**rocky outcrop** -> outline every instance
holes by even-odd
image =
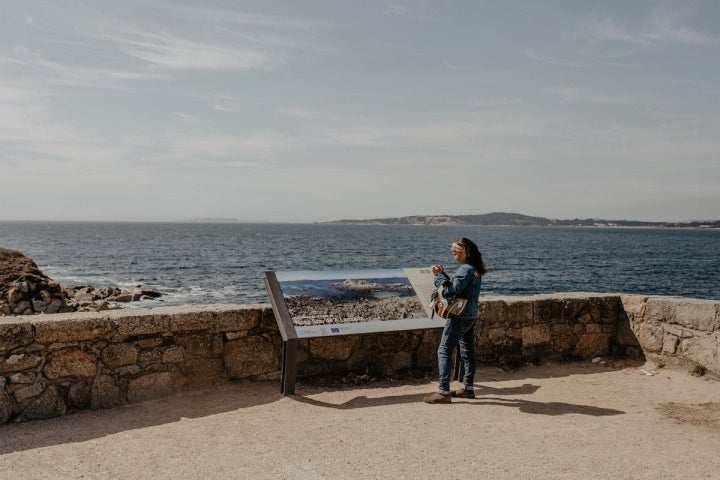
[[[67,295],[68,299],[68,305],[75,308],[76,311],[100,311],[120,307],[112,304],[117,303],[125,303],[153,299],[162,296],[162,293],[149,289],[138,286],[127,289],[122,289],[115,287],[108,287],[96,288],[92,286],[65,287],[64,291]]]
[[[399,290],[411,290],[412,286],[402,283],[393,283],[387,284],[371,282],[364,279],[348,279],[340,283],[333,284],[332,287],[338,290],[364,292],[384,291]]]
[[[97,288],[90,286],[67,287],[46,276],[38,267],[33,260],[18,251],[0,248],[0,315],[26,315],[42,313],[60,313],[80,311],[98,311],[121,308],[116,304],[160,297],[162,293],[149,289],[145,289],[140,286],[128,290],[113,287]]]
[[[34,261],[17,251],[0,248],[0,315],[18,315],[40,313],[53,313],[74,311],[75,309],[67,305],[62,286],[42,273]]]

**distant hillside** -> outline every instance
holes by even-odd
[[[720,228],[720,221],[663,222],[649,222],[629,220],[573,219],[562,220],[531,216],[516,213],[492,212],[492,213],[472,215],[424,215],[400,217],[365,219],[344,219],[323,223],[336,224],[365,225],[484,225],[507,226],[586,226],[609,227],[615,226],[628,227],[665,227]]]
[[[523,215],[523,214],[499,212],[476,215],[459,215],[454,217],[460,224],[471,225],[500,225],[523,226],[543,226],[552,225],[555,221],[547,218]]]
[[[235,218],[219,217],[202,217],[198,218],[194,218],[189,221],[196,223],[238,223],[241,221]]]
[[[344,224],[378,224],[389,225],[393,224],[412,225],[501,225],[524,226],[540,226],[551,225],[554,221],[546,218],[529,216],[515,213],[495,212],[491,213],[474,215],[426,215],[386,218],[365,219],[361,220],[344,219],[325,223]]]

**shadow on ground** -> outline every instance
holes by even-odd
[[[573,375],[594,374],[628,368],[638,368],[644,365],[644,361],[622,360],[609,360],[599,363],[571,361],[563,362],[549,362],[540,366],[529,363],[522,367],[514,369],[503,369],[498,367],[480,366],[475,382],[480,384],[476,388],[492,389],[484,384],[490,382],[523,379],[543,379],[567,377]],[[349,373],[345,375],[325,375],[301,376],[297,377],[296,391],[311,393],[319,391],[352,389],[359,388],[386,388],[400,384],[407,385],[418,385],[437,381],[437,370],[421,369],[423,370],[406,370],[381,376],[375,376],[368,374]],[[552,366],[553,368],[541,368],[544,366]]]
[[[535,378],[539,379],[564,377],[574,375],[597,374],[621,368],[640,365],[643,363],[622,361],[612,364],[597,364],[576,362],[555,364],[553,369],[537,369],[532,364],[517,370],[505,370],[497,369],[479,371],[476,380],[476,399],[454,399],[453,403],[470,403],[482,406],[492,405],[516,408],[522,413],[548,415],[578,414],[596,416],[620,415],[627,413],[619,410],[560,402],[538,402],[514,398],[501,398],[505,396],[530,395],[536,392],[540,387],[530,383],[509,387],[494,387],[483,382],[488,382]],[[421,402],[424,396],[429,393],[375,397],[358,396],[339,404],[332,403],[312,398],[314,394],[331,389],[340,391],[352,388],[385,388],[391,386],[386,379],[363,378],[367,376],[347,376],[345,377],[321,377],[305,379],[297,395],[290,397],[298,402],[320,407],[344,410],[348,409],[365,408]],[[402,379],[405,384],[424,384],[434,379],[427,371],[418,373],[407,373]],[[401,380],[394,377],[395,385]]]
[[[185,418],[199,418],[276,402],[283,398],[278,382],[257,382],[249,385],[243,382],[233,382],[203,388],[160,399],[103,410],[78,412],[57,418],[0,426],[0,455],[18,451],[90,440],[126,431],[177,422]],[[431,392],[436,378],[434,372],[406,372],[376,379],[365,375],[331,376],[299,379],[298,394],[290,397],[295,401],[324,408],[343,409],[365,408],[421,402],[424,395]],[[505,396],[532,395],[539,387],[531,383],[508,387],[494,387],[491,382],[601,373],[617,366],[603,366],[586,363],[555,365],[551,370],[526,366],[518,370],[506,371],[484,367],[479,370],[476,380],[477,399],[471,400],[457,400],[453,403],[472,403],[479,406],[494,405],[516,408],[522,413],[549,415],[577,414],[598,416],[622,414],[626,412],[591,406],[556,402],[542,403]],[[395,395],[381,395],[375,398],[359,396],[340,404],[325,402],[311,397],[318,393],[359,389],[379,389],[396,387],[405,385],[428,385],[428,392],[421,394]]]
[[[538,402],[514,398],[500,398],[486,395],[508,395],[531,394],[539,388],[537,385],[526,384],[518,388],[506,388],[496,389],[479,387],[476,391],[477,399],[454,399],[451,405],[441,405],[433,408],[452,408],[452,404],[472,404],[480,406],[492,405],[516,408],[523,413],[555,416],[569,414],[578,414],[594,416],[604,416],[626,414],[624,411],[593,406],[558,402]],[[292,397],[295,401],[315,406],[343,410],[359,408],[366,408],[420,402],[427,393],[422,394],[402,395],[370,398],[366,396],[358,396],[339,404],[335,404],[304,396],[297,395]],[[483,393],[487,390],[495,390],[495,392]]]
[[[240,382],[234,382],[215,386],[210,386],[159,399],[102,410],[78,412],[53,419],[33,421],[0,426],[0,455],[8,453],[61,444],[86,441],[126,431],[177,422],[185,418],[199,418],[275,402],[282,398],[278,385],[274,382],[263,382],[253,383],[251,388],[247,388],[247,384]]]

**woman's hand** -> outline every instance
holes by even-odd
[[[437,275],[443,272],[444,270],[444,266],[441,264],[435,264],[430,267],[433,274],[433,275]]]

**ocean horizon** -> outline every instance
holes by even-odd
[[[382,269],[423,267],[438,262],[452,268],[449,246],[456,237],[466,236],[479,244],[490,271],[483,279],[482,295],[524,295],[559,292],[586,291],[602,293],[627,293],[720,299],[720,233],[717,229],[629,227],[548,227],[444,225],[345,225],[329,223],[233,222],[180,222],[0,221],[0,247],[18,250],[33,259],[44,273],[63,284],[125,287],[142,285],[164,293],[160,299],[130,304],[138,307],[164,305],[222,303],[268,303],[262,279],[266,271]]]

